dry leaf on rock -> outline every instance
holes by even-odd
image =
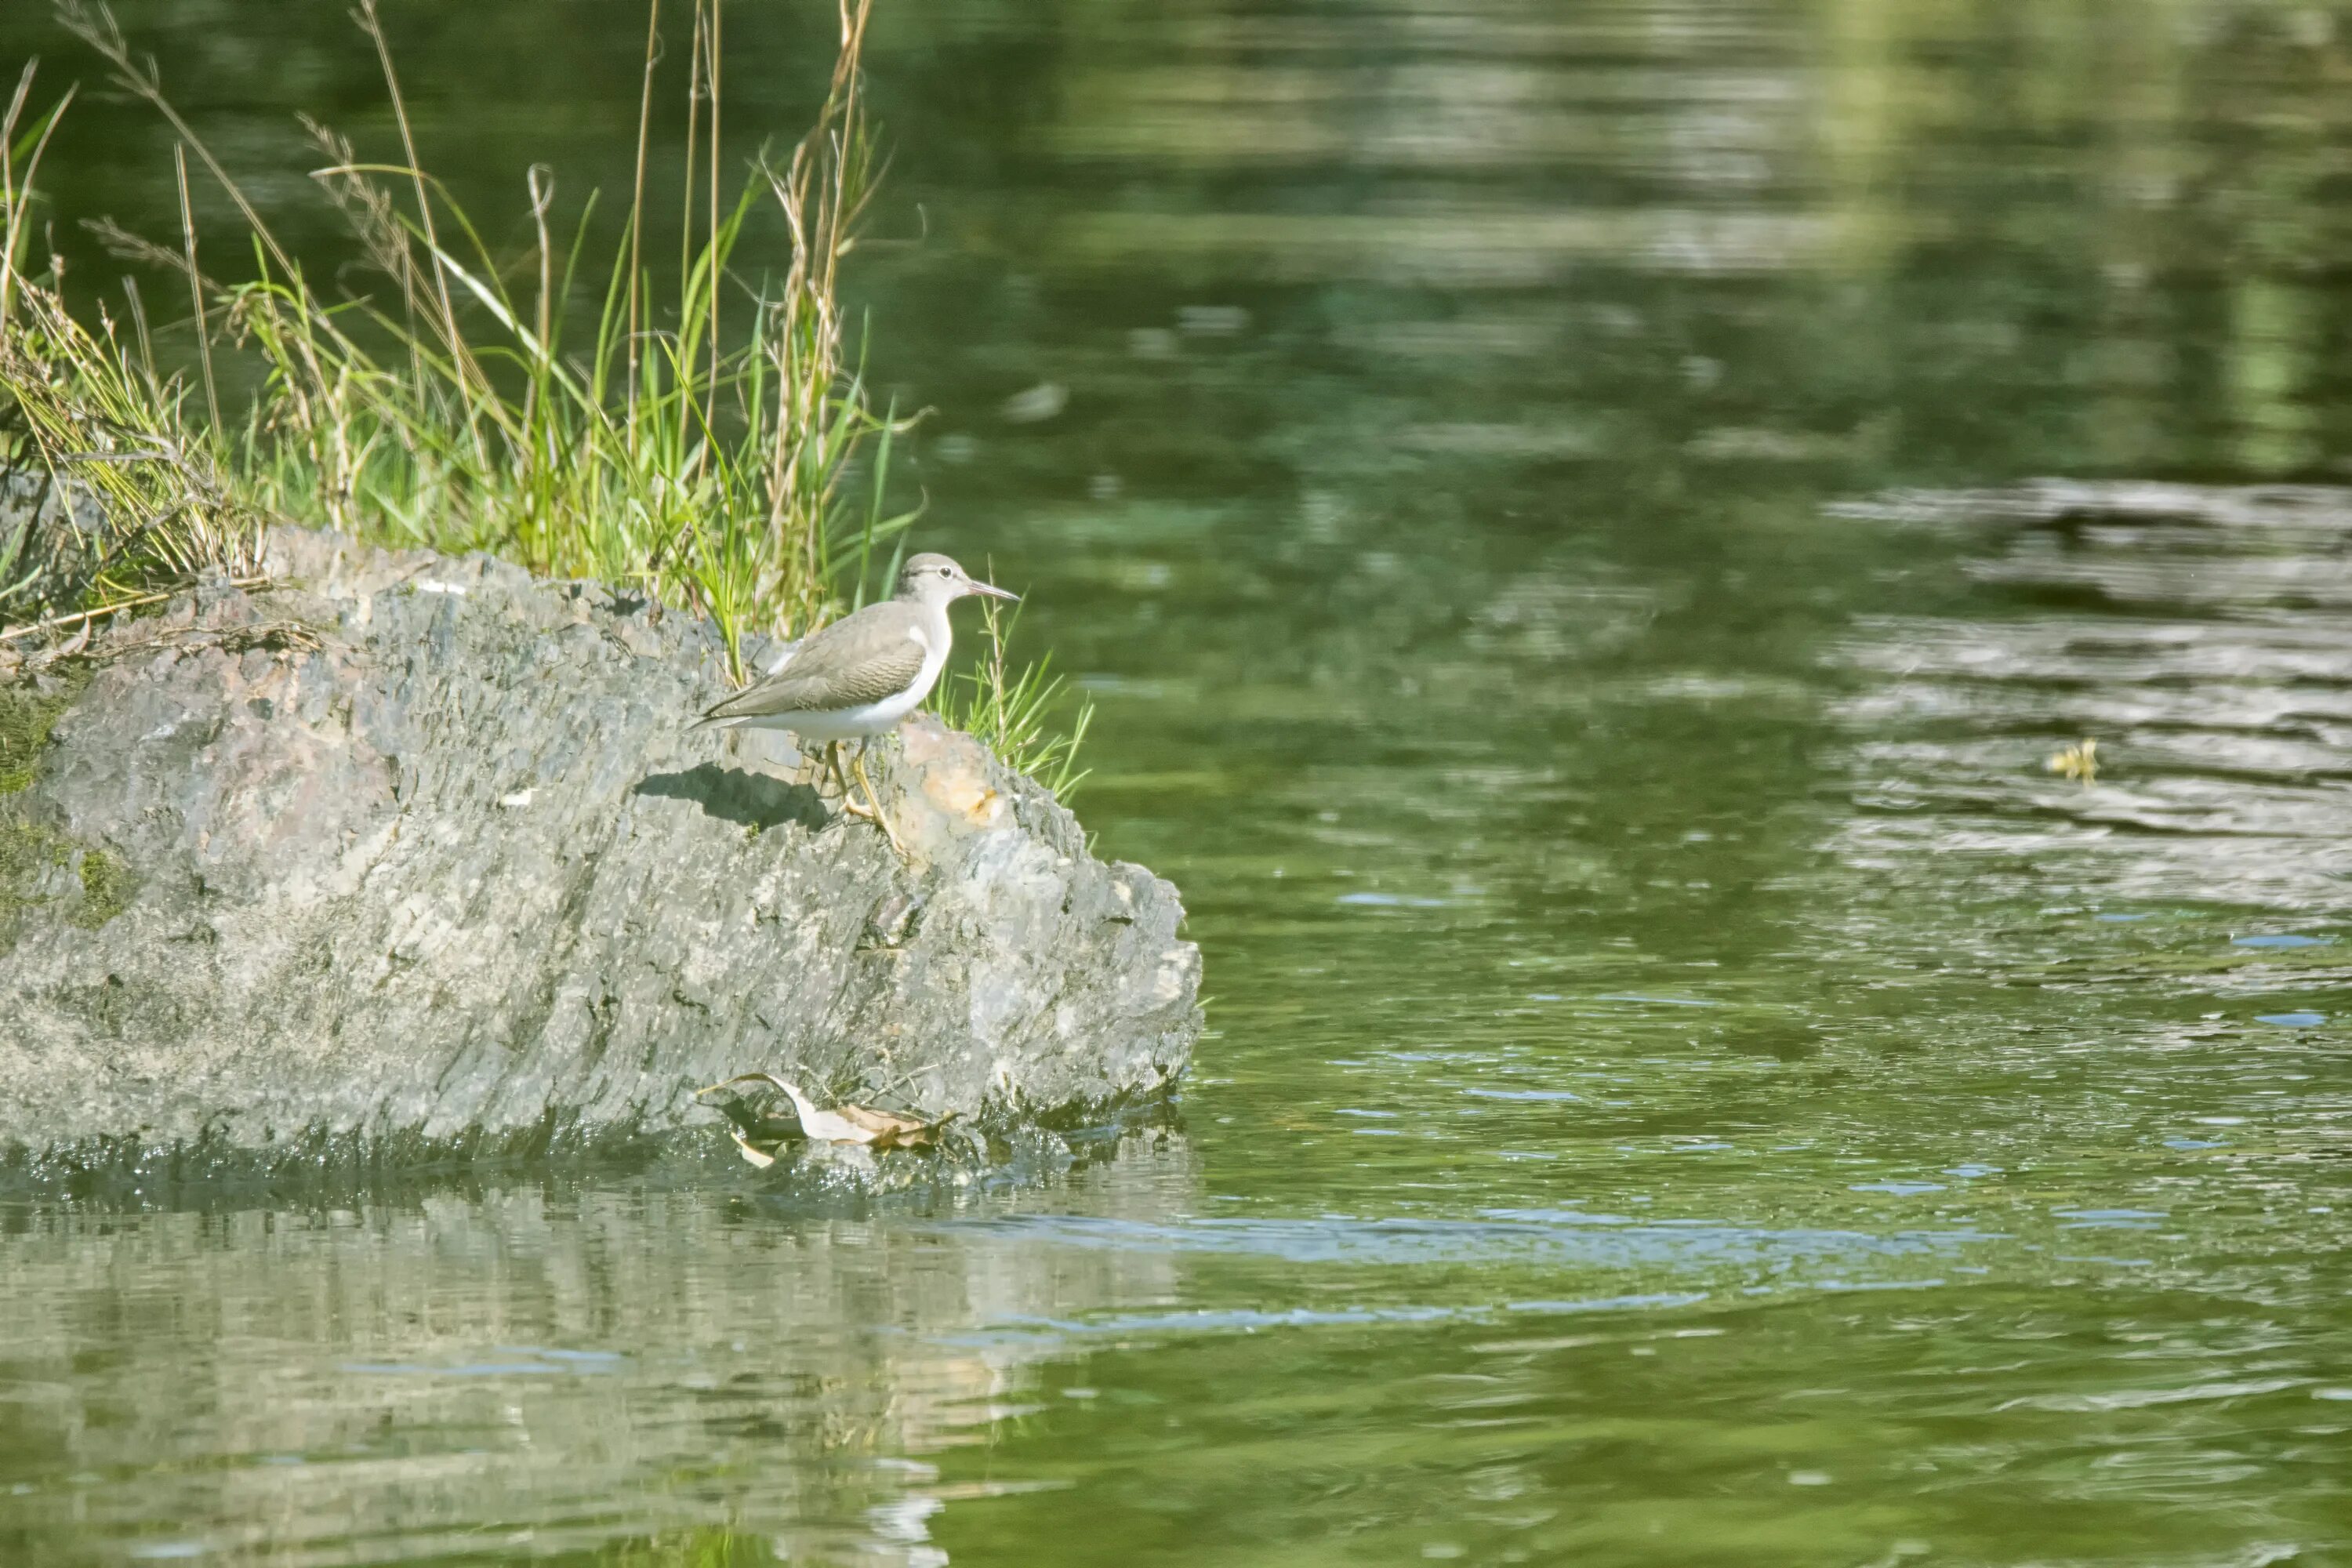
[[[820,1110],[799,1087],[765,1071],[742,1074],[698,1092],[705,1094],[747,1082],[763,1082],[782,1092],[793,1103],[803,1132],[814,1141],[867,1145],[877,1150],[926,1146],[933,1141],[938,1129],[952,1119],[953,1112],[931,1121],[847,1103],[831,1110]],[[751,1147],[738,1132],[737,1142],[748,1150]]]

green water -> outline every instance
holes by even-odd
[[[2200,3],[2068,5],[1005,4],[883,0],[872,68],[898,160],[861,282],[880,381],[929,416],[908,479],[929,493],[925,537],[1031,594],[1031,632],[1098,698],[1087,826],[1183,888],[1214,997],[1180,1122],[1048,1180],[924,1205],[794,1208],[727,1165],[424,1180],[384,1192],[179,1194],[171,1203],[0,1206],[0,1558],[12,1563],[2352,1563],[2352,1069],[2340,1021],[2352,999],[2352,505],[2325,493],[2088,492],[2021,523],[1990,502],[1868,498],[2032,478],[2326,482],[2352,447],[2352,297],[2344,285],[2352,11]],[[478,205],[520,214],[522,166],[548,158],[572,194],[625,177],[640,10],[390,4],[427,153]],[[274,212],[302,234],[296,106],[383,142],[370,61],[334,6],[149,0],[122,13]],[[58,150],[59,216],[167,222],[169,146],[134,109],[97,96]],[[750,142],[797,121],[825,59],[820,7],[730,7],[730,121]],[[28,2],[0,14],[0,56],[92,76]],[[2105,766],[2087,788],[2042,763],[2088,736]],[[1049,384],[1067,395],[1050,419],[1010,417],[1007,400]]]

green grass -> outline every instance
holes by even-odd
[[[944,721],[983,741],[1009,765],[1045,786],[1066,806],[1088,774],[1077,766],[1077,754],[1093,719],[1092,700],[1081,700],[1068,730],[1057,729],[1053,721],[1064,692],[1064,678],[1050,671],[1050,655],[1017,670],[1008,661],[1008,647],[1020,612],[1003,613],[993,600],[982,601],[986,650],[975,667],[950,676],[940,689],[935,705]]]
[[[551,176],[532,170],[526,253],[494,256],[475,222],[416,161],[400,81],[371,0],[353,15],[379,61],[400,142],[397,161],[371,162],[331,129],[313,124],[319,195],[345,218],[370,265],[365,289],[314,282],[166,96],[152,60],[136,54],[103,5],[58,0],[59,20],[109,65],[114,92],[145,103],[176,132],[183,231],[168,245],[101,226],[111,250],[163,275],[188,318],[192,352],[167,374],[140,287],[125,279],[121,310],[68,311],[58,265],[29,269],[40,158],[72,95],[36,115],[28,67],[0,124],[0,470],[36,473],[82,504],[34,527],[0,521],[0,639],[62,639],[92,617],[152,602],[211,569],[257,577],[263,523],[279,520],[397,545],[489,551],[548,575],[596,577],[714,619],[740,677],[745,636],[802,637],[859,603],[888,574],[914,513],[887,505],[893,443],[912,423],[872,400],[838,286],[878,169],[859,68],[870,0],[847,0],[835,68],[816,122],[786,155],[759,157],[730,196],[719,148],[720,33],[713,0],[669,0],[671,24],[693,23],[688,68],[686,213],[656,216],[646,200],[646,167],[662,58],[649,20],[635,181],[610,255],[590,255],[593,195],[560,226]],[[1067,786],[1077,737],[1049,734],[1044,707],[1057,687],[1042,670],[1010,674],[999,652],[961,711],[1015,766],[1032,759]],[[248,231],[232,279],[198,251],[189,186],[192,166],[229,197]],[[762,206],[790,238],[775,268],[745,267],[746,226]],[[225,417],[223,382],[259,385],[247,408]]]
[[[16,502],[0,516],[0,626],[8,643],[75,629],[74,616],[141,605],[214,567],[245,578],[257,571],[258,521],[215,461],[215,442],[193,429],[185,416],[184,386],[158,376],[136,288],[126,293],[140,328],[135,347],[109,312],[87,326],[64,309],[58,262],[38,276],[27,272],[25,259],[39,205],[32,188],[50,138],[73,99],[70,90],[37,118],[29,112],[35,69],[27,65],[0,118],[0,479],[39,474],[46,486],[12,486]],[[28,504],[37,492],[49,498],[45,514]]]

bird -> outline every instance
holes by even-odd
[[[796,643],[766,678],[710,706],[691,728],[753,728],[788,731],[803,741],[825,742],[828,761],[841,784],[844,809],[872,820],[903,858],[908,851],[887,819],[865,767],[862,742],[856,759],[856,775],[865,790],[867,807],[855,805],[840,769],[839,742],[885,734],[928,696],[943,670],[952,645],[948,605],[975,594],[1018,603],[1018,595],[971,577],[952,558],[925,552],[904,562],[893,597],[857,611]]]

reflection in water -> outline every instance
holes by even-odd
[[[1024,631],[1099,698],[1087,825],[1183,886],[1214,998],[1181,1138],[1028,1191],[814,1212],[730,1164],[372,1201],[223,1198],[215,1212],[117,1214],[45,1196],[0,1211],[0,1556],[68,1563],[201,1551],[215,1561],[1299,1564],[1323,1562],[2250,1564],[2352,1552],[2345,1071],[2346,498],[2280,487],[2348,449],[2341,177],[2352,23],[2324,8],[2124,0],[2104,7],[1370,0],[1319,7],[884,0],[871,62],[896,160],[866,269],[877,380],[930,414],[913,459],[936,543],[1030,591]],[[564,201],[628,184],[642,5],[390,6],[426,152],[477,211],[516,210],[523,168],[553,158]],[[203,98],[191,106],[298,246],[345,259],[302,205],[298,104],[383,151],[397,143],[336,8],[125,0],[125,25]],[[52,152],[58,234],[100,211],[167,233],[176,208],[163,132],[113,112],[78,116]],[[824,9],[730,6],[729,126],[746,139],[805,119]],[[32,5],[0,8],[0,56],[64,52]],[[2049,472],[2224,480],[1976,489]],[[2087,788],[2042,764],[2088,738],[2105,765]]]
[[[1175,1289],[1176,1260],[1160,1249],[1051,1252],[1015,1228],[780,1214],[727,1185],[619,1190],[551,1184],[336,1206],[229,1213],[16,1214],[0,1252],[0,1383],[9,1412],[0,1460],[16,1489],[0,1515],[10,1562],[61,1563],[183,1554],[320,1563],[434,1558],[494,1549],[536,1557],[659,1528],[714,1525],[770,1544],[778,1558],[919,1562],[932,1468],[908,1458],[975,1441],[1006,1415],[1041,1345],[1019,1336],[971,1337],[967,1326],[1152,1308]],[[1195,1181],[1181,1145],[1136,1138],[1115,1182],[1085,1174],[1021,1203],[1079,1202],[1095,1220],[1157,1224],[1189,1204]]]

